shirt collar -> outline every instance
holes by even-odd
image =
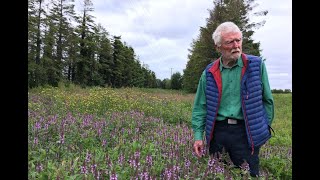
[[[237,61],[236,65],[232,66],[235,67],[233,66],[238,66],[242,68],[243,66],[242,56],[240,54],[240,56],[237,60]],[[227,68],[223,66],[222,59],[222,55],[220,58],[220,63],[219,68],[221,72],[223,69],[223,68]]]

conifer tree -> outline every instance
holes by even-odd
[[[92,76],[92,72],[91,71],[93,63],[94,52],[94,48],[92,47],[93,43],[92,42],[95,24],[93,18],[95,17],[90,14],[93,10],[93,5],[91,1],[92,0],[84,0],[84,3],[82,11],[82,15],[78,22],[80,24],[77,29],[77,32],[80,37],[80,57],[78,61],[77,60],[76,71],[76,76],[75,78],[77,83],[83,86],[85,86],[89,84],[91,80]]]
[[[259,56],[261,51],[259,48],[261,43],[257,42],[253,42],[252,37],[254,28],[259,28],[264,25],[265,21],[260,22],[256,23],[249,22],[249,17],[250,13],[257,4],[253,4],[255,0],[214,0],[214,8],[211,10],[209,10],[209,18],[207,18],[207,22],[205,27],[200,27],[200,33],[196,40],[193,41],[189,50],[188,61],[185,70],[184,68],[183,83],[183,87],[186,91],[191,92],[195,92],[197,88],[199,79],[202,73],[206,66],[218,58],[219,58],[220,54],[214,49],[214,42],[212,38],[212,34],[218,25],[226,21],[231,21],[238,25],[243,34],[243,53],[251,54]],[[260,11],[252,15],[265,16],[269,11]]]
[[[41,55],[41,48],[43,36],[42,30],[43,26],[44,25],[43,20],[46,15],[44,9],[43,10],[44,4],[44,0],[29,0],[28,3],[28,85],[30,88],[40,86],[38,85],[43,85],[47,82],[46,81],[44,77],[45,73],[44,69],[40,61]]]
[[[69,46],[67,41],[70,40],[68,37],[73,30],[71,23],[77,18],[74,9],[74,3],[73,5],[74,0],[51,0],[50,4],[51,7],[47,16],[45,19],[46,27],[45,31],[44,50],[43,61],[45,62],[45,66],[44,66],[47,71],[48,80],[48,84],[54,86],[58,86],[58,82],[63,81],[65,78],[66,71],[64,73],[66,64],[68,61],[68,50]]]
[[[99,69],[98,67],[99,77],[100,75],[102,79],[101,86],[111,86],[111,77],[112,73],[113,61],[112,55],[113,51],[111,43],[108,37],[110,35],[109,34],[104,27],[100,24],[98,24],[97,30],[96,32],[98,40],[96,41],[97,45],[97,60],[99,63]]]

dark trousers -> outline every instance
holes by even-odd
[[[250,147],[248,146],[247,137],[245,129],[245,124],[243,120],[238,120],[236,124],[228,124],[227,120],[221,121],[216,121],[214,131],[213,137],[210,143],[209,152],[210,154],[214,154],[218,152],[222,153],[223,147],[228,154],[229,154],[230,158],[234,165],[239,167],[245,160],[249,165],[250,171],[250,175],[255,177],[259,175],[259,152],[260,148],[255,148],[254,152],[255,153],[251,155],[252,152]]]

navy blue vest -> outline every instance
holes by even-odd
[[[241,94],[242,110],[244,117],[248,143],[251,148],[253,153],[255,147],[258,147],[264,144],[271,136],[270,128],[267,114],[264,106],[262,100],[262,95],[261,68],[261,58],[256,56],[250,55],[242,54],[243,65],[241,76]],[[206,120],[205,133],[207,144],[210,144],[213,134],[214,126],[216,119],[221,97],[222,88],[222,84],[221,75],[219,67],[220,63],[220,58],[206,67],[206,80],[207,84],[205,92],[206,94],[206,99],[207,111]]]

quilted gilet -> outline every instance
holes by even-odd
[[[258,147],[264,144],[271,136],[270,128],[268,119],[266,111],[262,101],[262,95],[261,68],[261,63],[262,61],[260,57],[249,55],[242,53],[243,66],[241,76],[241,94],[242,110],[244,118],[245,124],[248,143],[251,148],[253,153],[255,147]],[[221,74],[219,69],[220,59],[218,59],[206,67],[206,80],[207,84],[205,92],[206,96],[207,113],[206,118],[205,134],[206,138],[207,144],[209,144],[213,136],[214,127],[220,102],[222,89],[222,85]]]

